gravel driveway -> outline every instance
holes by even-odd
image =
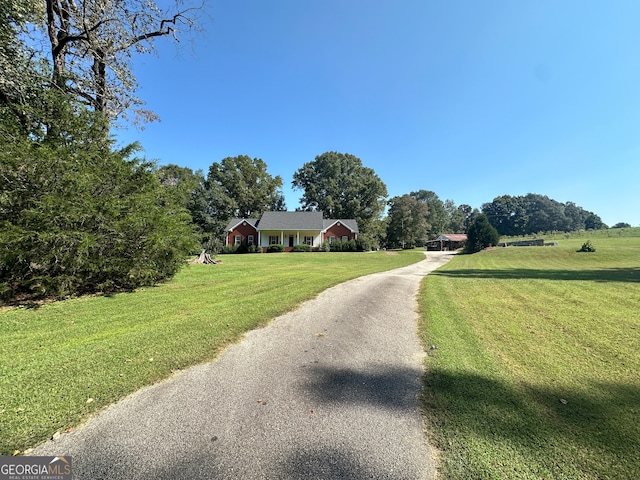
[[[423,276],[452,258],[449,253],[429,252],[426,260],[404,268],[362,277],[333,287],[289,313],[274,320],[269,326],[248,333],[243,341],[228,348],[216,361],[191,368],[158,385],[151,386],[112,406],[79,429],[35,449],[31,455],[72,455],[75,479],[304,479],[431,479],[435,477],[434,451],[426,444],[417,399],[421,386],[423,352],[416,333],[416,292]]]

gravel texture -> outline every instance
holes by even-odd
[[[104,411],[80,428],[37,447],[31,455],[72,455],[75,479],[303,479],[435,479],[434,451],[426,442],[417,400],[421,387],[423,352],[417,336],[416,295],[421,278],[450,259],[450,254],[430,251],[425,260],[405,268],[363,277],[335,286],[293,311],[274,320],[269,326],[248,333],[243,341],[226,349],[217,360],[185,371],[164,382],[144,389]]]

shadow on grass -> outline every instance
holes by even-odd
[[[483,462],[508,463],[516,455],[529,461],[528,469],[535,475],[550,475],[554,478],[570,478],[577,473],[594,469],[583,478],[640,478],[640,463],[635,459],[640,448],[640,422],[628,419],[638,418],[640,411],[640,390],[638,386],[609,383],[594,385],[593,394],[576,393],[551,386],[511,386],[496,380],[469,373],[451,373],[434,369],[425,375],[422,403],[430,424],[428,428],[436,432],[437,446],[443,450],[445,462],[454,470],[464,463],[465,473],[483,471]],[[491,449],[498,445],[506,446],[501,459],[493,452],[482,451],[469,453],[479,444]]]
[[[435,270],[431,275],[451,277],[482,278],[507,279],[534,279],[568,281],[570,280],[579,281],[612,282],[635,283],[640,282],[640,268],[610,268],[608,269],[584,270],[548,270],[526,269],[507,269],[509,270],[478,269]]]

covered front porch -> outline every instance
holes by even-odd
[[[321,232],[317,231],[299,230],[272,230],[268,231],[258,231],[258,245],[266,251],[270,245],[277,244],[283,245],[285,247],[285,251],[291,251],[295,245],[306,244],[315,249],[319,248],[322,242],[322,237]]]

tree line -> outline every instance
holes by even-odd
[[[499,235],[510,236],[534,235],[549,232],[567,232],[583,230],[595,230],[608,228],[597,214],[586,210],[572,202],[561,203],[544,195],[530,193],[523,196],[513,196],[505,195],[497,197],[491,202],[484,203],[479,211],[465,204],[456,207],[452,200],[441,201],[434,192],[421,190],[393,198],[389,201],[389,222],[387,230],[387,242],[398,247],[399,244],[413,246],[420,245],[444,233],[467,233],[471,225],[481,216],[485,217],[489,225],[495,229]],[[614,227],[623,227],[629,224],[619,223]]]
[[[373,169],[366,167],[355,155],[336,152],[325,152],[303,166],[293,174],[292,187],[302,192],[299,210],[321,210],[326,218],[355,218],[359,225],[361,242],[366,248],[422,246],[444,233],[467,233],[478,217],[485,217],[489,225],[496,229],[499,235],[517,236],[553,231],[570,231],[608,228],[597,215],[578,206],[574,202],[561,203],[542,195],[534,194],[518,197],[504,195],[482,205],[481,210],[466,204],[458,205],[451,199],[442,201],[435,192],[422,189],[388,199],[386,186]],[[207,175],[174,165],[162,166],[158,172],[161,183],[174,192],[191,215],[195,226],[201,237],[202,248],[214,251],[221,249],[225,226],[231,218],[256,218],[267,210],[287,210],[282,193],[282,178],[268,174],[266,163],[260,159],[241,155],[226,158],[211,165]]]
[[[501,235],[512,236],[529,235],[541,232],[556,231],[565,232],[583,230],[596,230],[608,228],[596,214],[586,210],[572,202],[561,203],[546,196],[532,193],[522,196],[514,196],[504,195],[496,198],[491,202],[482,205],[482,211],[487,217],[489,221],[498,231]]]
[[[206,173],[173,164],[159,167],[141,157],[138,143],[117,149],[110,133],[113,126],[123,122],[152,121],[155,116],[136,95],[137,84],[131,63],[132,54],[154,53],[154,42],[161,38],[176,39],[198,29],[199,6],[186,0],[164,0],[162,9],[152,0],[3,0],[0,4],[0,300],[9,301],[126,290],[172,278],[190,254],[221,249],[226,224],[232,217],[256,217],[266,210],[286,210],[281,177],[269,175],[265,161],[241,155],[212,163]],[[292,186],[301,192],[300,210],[322,210],[327,217],[357,219],[363,248],[416,246],[443,233],[464,233],[485,217],[502,234],[524,234],[534,231],[606,227],[597,216],[570,203],[562,204],[542,196],[499,197],[479,210],[447,200],[441,201],[433,191],[421,190],[388,199],[387,187],[377,174],[357,157],[348,153],[324,152],[294,172]]]

